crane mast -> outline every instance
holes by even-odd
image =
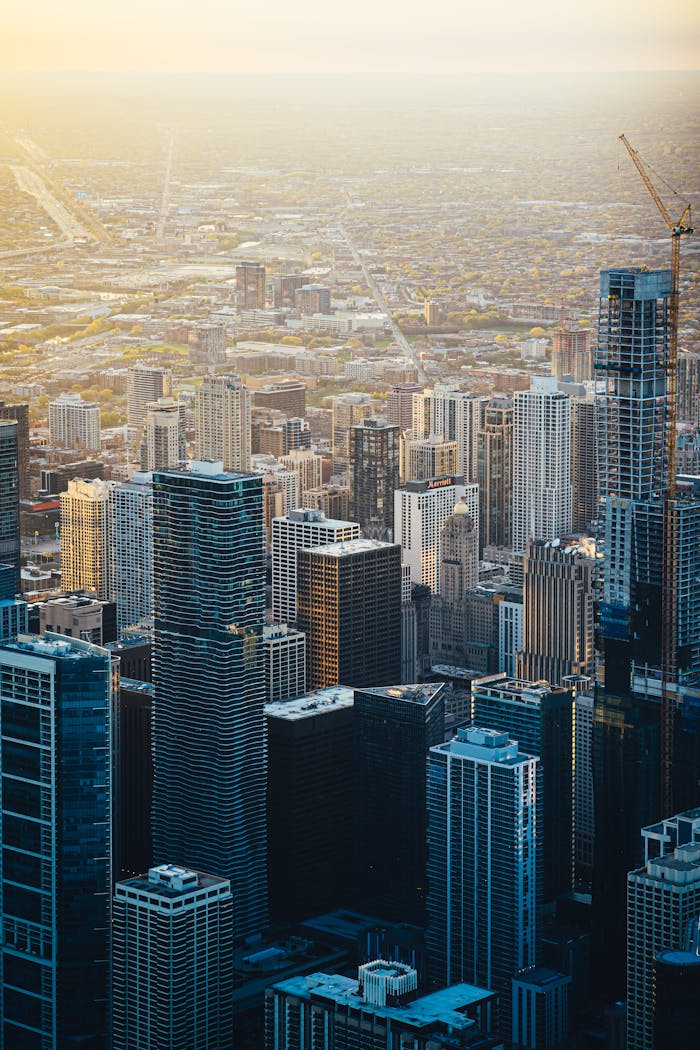
[[[671,236],[672,251],[666,396],[667,447],[666,464],[667,470],[663,509],[661,670],[662,675],[661,750],[661,801],[663,817],[673,813],[673,776],[674,734],[677,687],[677,636],[678,528],[676,508],[676,454],[677,374],[680,250],[681,237],[692,234],[690,204],[686,205],[679,220],[674,223],[638,155],[623,134],[619,136],[657,207]]]

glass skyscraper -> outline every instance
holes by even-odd
[[[19,477],[18,422],[0,419],[0,562],[13,565],[15,570],[15,590],[20,591],[20,535],[19,512]]]
[[[48,633],[43,636],[0,646],[1,824],[0,893],[3,933],[0,960],[3,999],[0,1008],[0,1046],[35,1050],[79,1046],[85,1050],[103,1050],[108,1034],[108,976],[112,769],[112,666],[109,652],[90,643]]]
[[[157,472],[154,476],[154,591],[155,617],[153,681],[155,686],[153,839],[155,864],[174,863],[229,879],[234,901],[234,928],[237,939],[260,930],[267,920],[265,783],[267,758],[264,716],[265,683],[263,642],[264,580],[262,529],[262,480],[258,475],[223,474],[221,462],[192,462],[190,471]]]

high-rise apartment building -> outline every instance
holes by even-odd
[[[30,479],[30,450],[29,427],[29,405],[25,403],[19,403],[7,404],[0,399],[0,420],[13,421],[17,423],[18,460],[19,500],[28,500],[31,494]]]
[[[594,395],[572,396],[571,403],[571,473],[572,495],[572,528],[574,532],[584,532],[590,529],[598,514],[598,481],[596,439],[596,407]]]
[[[269,703],[286,701],[302,695],[306,692],[306,640],[304,634],[284,624],[264,625],[263,640],[265,663],[266,699]]]
[[[264,309],[266,300],[266,289],[265,284],[266,270],[263,264],[251,261],[245,261],[236,265],[236,305],[239,310],[249,310]]]
[[[171,471],[154,474],[154,619],[153,681],[155,686],[153,839],[156,864],[172,857],[196,870],[215,872],[230,880],[234,901],[234,926],[237,939],[262,929],[267,918],[265,801],[266,751],[263,707],[265,690],[263,643],[264,591],[261,479],[256,475],[224,474],[221,463],[193,461],[190,471]]]
[[[351,393],[336,396],[333,400],[332,409],[332,436],[333,468],[335,473],[341,473],[349,469],[349,449],[350,431],[352,427],[360,423],[366,418],[372,415],[372,407],[370,395],[361,393]]]
[[[61,584],[65,591],[82,590],[91,592],[99,599],[108,599],[110,583],[109,540],[109,499],[113,483],[100,480],[86,481],[77,479],[69,481],[67,490],[60,495]]]
[[[534,376],[531,380],[531,390],[516,392],[514,399],[513,430],[513,550],[523,553],[528,539],[553,540],[571,532],[572,505],[570,447],[571,442],[570,399],[558,391],[555,377]]]
[[[353,691],[340,685],[266,706],[269,755],[268,809],[270,893],[271,917],[277,922],[295,922],[352,903],[356,892],[353,867],[353,839],[355,768]]]
[[[148,405],[145,419],[143,437],[140,452],[140,464],[143,471],[166,470],[178,467],[186,458],[184,443],[183,424],[183,406],[176,398],[165,397]]]
[[[287,515],[272,518],[272,617],[276,623],[294,623],[297,618],[297,559],[299,550],[356,539],[360,537],[360,525],[356,522],[327,519],[322,511],[294,508]]]
[[[523,610],[522,591],[514,587],[510,591],[511,596],[505,597],[498,605],[498,670],[510,677],[515,677],[517,668],[517,655],[523,647]]]
[[[507,547],[511,545],[512,515],[512,447],[513,403],[511,398],[495,397],[485,404],[483,422],[477,433],[477,478],[479,490],[480,553],[488,545]]]
[[[422,388],[418,383],[403,383],[395,385],[387,394],[386,407],[386,417],[389,424],[398,426],[401,432],[412,429],[413,421],[413,400],[414,394],[421,394]]]
[[[195,394],[195,456],[197,460],[211,459],[223,462],[225,471],[249,471],[252,447],[250,394],[237,375],[207,375]]]
[[[363,528],[371,524],[381,524],[393,531],[394,517],[394,492],[399,488],[399,429],[381,419],[368,418],[349,429],[349,468],[353,517]]]
[[[296,310],[303,315],[323,314],[331,314],[331,290],[326,286],[318,284],[305,284],[295,291],[294,302]]]
[[[253,403],[255,407],[273,409],[282,413],[289,418],[304,418],[306,409],[306,388],[303,382],[291,379],[283,379],[266,385],[257,389],[253,393]]]
[[[115,484],[109,490],[109,594],[117,606],[117,620],[119,629],[139,625],[153,626],[153,496],[152,473],[135,472],[131,481]]]
[[[309,509],[317,509],[322,511],[328,519],[349,520],[350,516],[350,486],[329,484],[313,489],[307,489],[302,496],[302,507]]]
[[[21,557],[20,534],[19,489],[18,422],[0,419],[0,563],[11,564],[14,569],[14,591],[20,592],[20,561]]]
[[[26,632],[28,619],[27,608],[27,602],[16,597],[16,571],[14,565],[0,563],[0,643],[5,643],[16,640],[18,634]]]
[[[401,544],[403,561],[410,566],[412,582],[428,585],[434,594],[440,590],[440,564],[441,558],[440,537],[446,521],[452,514],[457,503],[464,498],[471,520],[478,524],[478,488],[476,484],[466,486],[460,476],[449,476],[421,481],[410,481],[395,493],[394,501],[395,540]]]
[[[355,720],[356,788],[354,809],[356,889],[358,903],[370,912],[395,921],[425,925],[426,865],[427,861],[426,756],[430,747],[443,742],[445,733],[444,684],[424,684],[355,690]]]
[[[296,471],[298,476],[298,487],[300,498],[303,504],[305,492],[310,489],[314,490],[319,489],[322,483],[323,463],[323,458],[309,448],[296,448],[280,458],[281,465],[287,469]]]
[[[289,309],[294,308],[296,291],[307,283],[307,277],[302,274],[293,274],[289,275],[282,275],[271,278],[272,286],[272,294],[273,306],[276,308],[285,308]]]
[[[687,925],[700,914],[700,809],[670,817],[659,824],[642,829],[645,861],[643,867],[629,873],[627,883],[627,1050],[647,1050],[655,1045],[653,1000],[654,964],[660,951],[684,949]]]
[[[678,370],[677,379],[677,417],[680,422],[689,422],[700,426],[700,353],[684,351],[679,351],[677,365]]]
[[[232,1034],[233,946],[233,900],[229,880],[167,864],[152,867],[146,875],[116,883],[112,907],[113,939],[112,968],[112,1050],[141,1050],[145,1047],[157,1047],[161,1050],[229,1050]]]
[[[83,401],[79,394],[62,394],[59,398],[49,403],[49,427],[50,441],[53,446],[70,449],[80,449],[88,451],[100,451],[100,409],[97,403]]]
[[[544,902],[553,902],[558,896],[571,890],[573,870],[573,777],[574,773],[573,734],[573,695],[571,691],[552,687],[545,683],[494,676],[472,682],[472,722],[514,737],[526,753],[539,756],[538,777],[538,792],[541,806],[542,824],[538,832],[544,872],[543,896]]]
[[[435,435],[425,438],[414,438],[407,435],[404,441],[404,468],[403,472],[405,480],[423,480],[450,475],[457,475],[458,446],[456,441],[448,441],[441,437]]]
[[[145,422],[148,406],[164,397],[169,397],[172,393],[172,373],[170,369],[148,366],[138,363],[129,368],[127,374],[127,420],[130,427],[141,428]]]
[[[298,551],[298,569],[297,626],[307,634],[307,683],[309,688],[317,689],[340,684],[359,687],[389,684],[399,681],[401,667],[401,549],[398,545],[370,539],[353,539]]]
[[[412,430],[415,437],[421,439],[436,435],[448,442],[457,442],[457,467],[455,472],[463,477],[467,483],[477,483],[477,435],[481,422],[484,401],[460,389],[457,384],[443,383],[414,396]]]
[[[428,757],[429,858],[428,863],[428,946],[431,981],[436,988],[464,980],[499,993],[502,1031],[511,1036],[511,981],[520,971],[536,964],[542,860],[540,841],[541,810],[538,795],[537,757],[520,753],[517,742],[509,739],[507,734],[486,728],[460,728],[452,741],[431,748]]]
[[[593,872],[595,827],[592,754],[594,703],[593,681],[583,676],[572,676],[561,683],[564,687],[572,690],[574,695],[574,883],[581,883],[590,888]]]
[[[551,360],[552,375],[560,380],[569,375],[575,382],[580,383],[593,379],[593,356],[590,344],[591,331],[580,326],[577,318],[565,317],[553,334],[553,346]]]
[[[556,686],[561,685],[564,678],[571,675],[592,675],[594,671],[594,599],[593,582],[595,549],[592,541],[551,542],[528,540],[524,565],[523,613],[523,647],[518,659],[518,673],[523,679],[531,681],[544,680]]]
[[[114,602],[97,600],[80,592],[72,594],[62,595],[32,604],[31,632],[43,635],[48,632],[71,638],[77,638],[103,647],[117,639],[116,607]],[[34,621],[37,612],[38,624]]]
[[[111,872],[111,853],[113,669],[109,652],[84,641],[48,634],[41,639],[26,635],[18,642],[0,646],[0,735],[2,739],[0,897],[4,931],[0,951],[0,975],[4,995],[0,1015],[0,1042],[5,1048],[86,1046],[98,1050],[108,1042],[108,1010],[109,899]]]

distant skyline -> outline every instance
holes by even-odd
[[[487,4],[441,0],[414,8],[394,0],[356,0],[351,5],[332,0],[299,0],[294,4],[273,0],[257,7],[230,4],[230,0],[207,0],[179,9],[165,0],[128,0],[106,8],[86,0],[68,0],[59,6],[46,0],[35,0],[29,5],[16,5],[4,14],[0,45],[0,70],[96,70],[261,73],[408,73],[557,72],[691,70],[700,67],[700,7],[692,0],[668,0],[663,8],[649,0],[591,0],[581,5],[565,5],[559,0],[531,0],[527,5],[510,0],[492,0]]]

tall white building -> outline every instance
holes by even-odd
[[[360,523],[327,519],[321,511],[297,508],[289,511],[287,515],[274,518],[272,522],[272,619],[278,623],[295,623],[297,615],[297,553],[300,549],[316,547],[360,538]]]
[[[572,523],[571,455],[571,402],[566,395],[558,392],[556,377],[536,376],[531,379],[531,390],[518,392],[514,397],[513,436],[513,551],[525,552],[527,539],[554,540],[571,531]]]
[[[645,851],[645,865],[641,868],[628,874],[627,889],[627,1050],[647,1050],[655,1045],[653,996],[654,963],[658,952],[667,949],[682,949],[688,924],[700,914],[700,810],[693,810],[667,819],[658,824],[642,829]]]
[[[461,473],[458,467],[458,446],[456,441],[448,441],[440,436],[433,435],[425,438],[406,437],[404,444],[404,476],[406,480],[424,480],[448,475],[453,476]]]
[[[517,742],[509,739],[507,734],[484,728],[460,728],[452,741],[432,747],[428,755],[429,858],[428,863],[428,923],[427,944],[432,982],[439,988],[465,981],[500,993],[502,1030],[510,1036],[512,978],[524,969],[535,965],[538,930],[541,807],[537,794],[538,757],[520,753]]]
[[[136,1050],[143,1047],[184,1048],[191,1050],[224,1050],[231,1045],[233,972],[233,900],[229,880],[163,863],[142,876],[116,883],[112,909],[112,986],[113,1014],[112,1045],[115,1050]]]
[[[226,472],[250,471],[252,446],[251,427],[251,395],[237,375],[210,375],[204,377],[202,384],[197,391],[195,399],[195,456],[197,460],[209,459],[222,461]]]
[[[153,498],[152,475],[146,472],[136,472],[131,481],[114,485],[109,492],[109,536],[110,596],[117,604],[117,624],[119,629],[136,625],[153,626]]]
[[[170,369],[159,367],[152,367],[137,363],[128,369],[127,376],[127,421],[130,427],[140,428],[145,421],[149,404],[172,394],[172,373]]]
[[[305,694],[306,690],[306,635],[302,632],[289,627],[285,624],[264,625],[263,632],[263,645],[265,657],[266,703],[272,703],[290,700]]]
[[[178,467],[184,460],[183,417],[184,406],[177,400],[171,397],[164,397],[148,405],[144,427],[144,433],[141,448],[141,467],[143,471],[165,470]]]
[[[113,484],[100,479],[90,480],[75,479],[69,481],[67,490],[60,495],[60,525],[61,579],[63,590],[84,589],[94,593],[98,599],[109,599],[109,497]]]
[[[574,857],[575,879],[590,884],[593,872],[593,857],[595,830],[592,753],[594,710],[594,697],[591,679],[584,675],[573,675],[563,679],[562,686],[574,689]]]
[[[443,383],[413,396],[413,433],[416,438],[427,438],[433,435],[441,436],[447,441],[455,441],[457,445],[457,463],[456,472],[468,483],[477,481],[477,434],[480,427],[485,399],[478,398],[460,389],[457,383]]]
[[[498,605],[499,672],[503,672],[510,677],[515,677],[517,667],[516,658],[523,645],[523,602],[503,600]]]
[[[322,476],[323,458],[310,449],[293,449],[286,455],[281,457],[279,461],[284,468],[296,471],[299,479],[298,488],[300,501],[303,500],[304,495],[307,490],[321,488],[323,480]]]
[[[49,404],[49,431],[51,444],[58,447],[72,449],[82,449],[88,451],[100,451],[100,409],[97,403],[84,401],[79,394],[65,393]]]
[[[412,582],[429,586],[434,593],[438,593],[440,586],[441,534],[446,521],[452,514],[457,503],[465,499],[466,507],[478,533],[478,486],[474,484],[464,485],[462,477],[448,477],[408,482],[394,494],[394,537],[402,546],[402,561],[410,566]]]

